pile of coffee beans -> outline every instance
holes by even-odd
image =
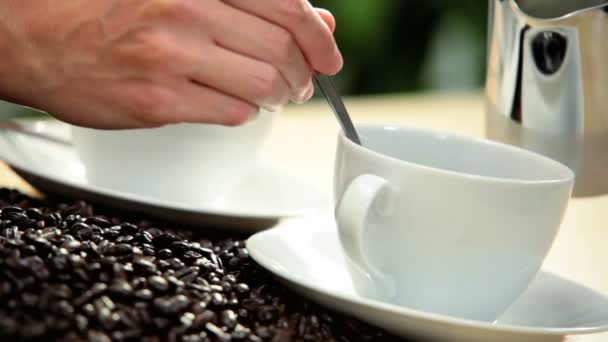
[[[118,215],[94,212],[93,207],[85,202],[66,204],[59,200],[35,200],[13,190],[0,188],[0,336],[3,340],[120,341],[385,341],[396,339],[382,331],[315,305],[287,289],[251,260],[242,238],[212,238],[208,228],[186,230],[174,229],[138,219],[129,223]]]

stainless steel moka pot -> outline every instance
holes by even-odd
[[[608,0],[489,0],[488,60],[486,86],[486,133],[488,138],[509,143],[541,153],[568,165],[576,174],[574,196],[590,196],[608,194]]]

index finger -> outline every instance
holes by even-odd
[[[305,56],[312,69],[324,74],[332,75],[336,73],[342,68],[343,60],[331,31],[317,12],[307,0],[224,0],[225,3],[239,9],[250,13],[282,27],[290,32]]]

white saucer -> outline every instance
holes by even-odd
[[[321,195],[311,190],[310,186],[277,171],[270,165],[261,165],[245,178],[238,191],[231,195],[222,203],[210,205],[203,203],[179,203],[164,199],[151,198],[105,188],[90,183],[85,176],[86,171],[72,147],[43,140],[39,138],[10,131],[0,131],[0,157],[5,161],[19,174],[39,190],[85,200],[93,201],[122,210],[134,211],[172,222],[225,229],[234,229],[244,231],[254,231],[271,226],[282,218],[304,214],[328,203]],[[39,132],[59,137],[69,141],[70,137],[68,126],[54,120],[42,120],[29,123],[28,126]]]
[[[528,289],[497,322],[492,323],[468,320],[412,310],[360,297],[353,288],[340,247],[333,217],[329,216],[288,219],[272,229],[255,234],[246,243],[253,259],[279,277],[289,286],[306,297],[334,309],[351,315],[403,337],[416,337],[424,340],[481,342],[506,341],[563,341],[566,336],[608,331],[608,298],[592,290],[549,273],[541,272]]]

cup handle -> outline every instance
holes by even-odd
[[[376,284],[382,287],[384,293],[392,297],[396,292],[395,282],[393,278],[380,270],[370,262],[364,247],[364,232],[368,229],[372,220],[377,220],[391,215],[394,210],[396,195],[386,180],[380,177],[369,174],[357,176],[349,185],[336,206],[335,214],[341,242],[345,253],[355,265],[370,275]]]

